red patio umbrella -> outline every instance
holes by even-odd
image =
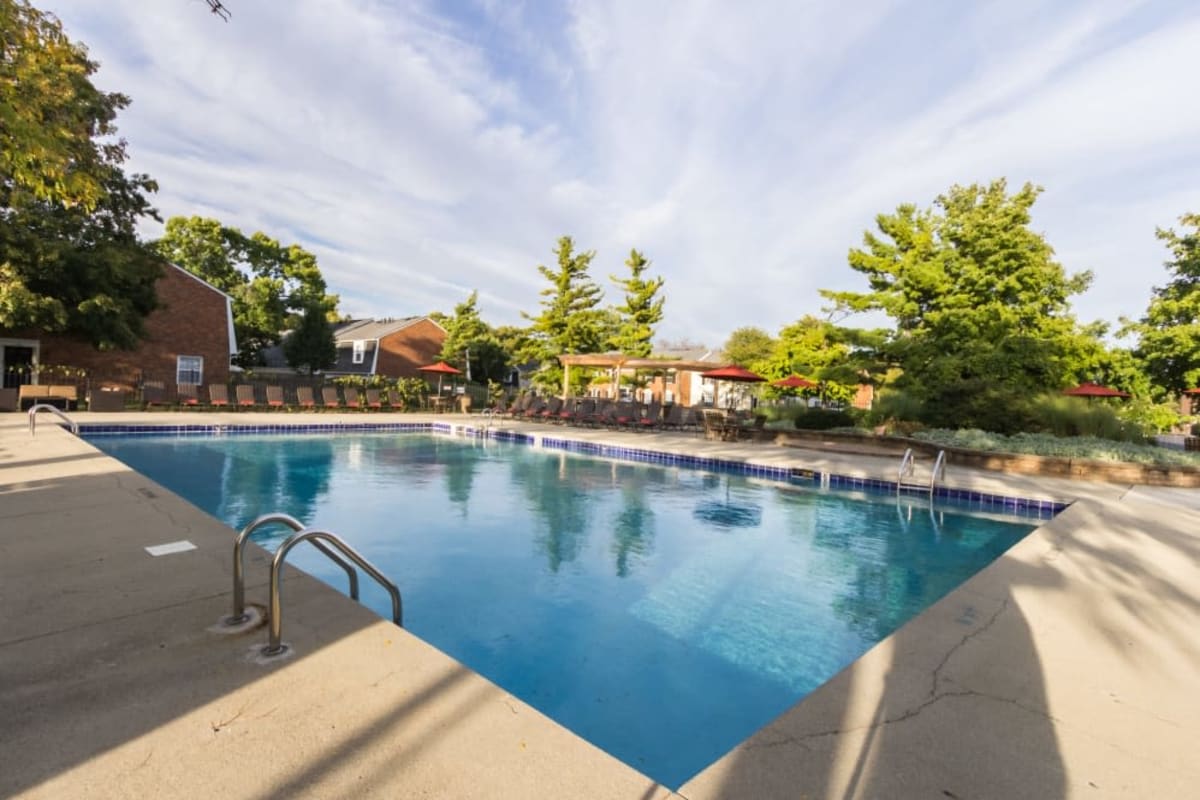
[[[1129,393],[1124,392],[1114,389],[1089,382],[1083,382],[1076,387],[1062,391],[1064,395],[1085,397],[1089,398],[1098,397],[1117,397],[1126,398],[1130,397]]]
[[[429,373],[437,373],[439,377],[438,390],[440,396],[442,389],[442,383],[444,375],[450,374],[451,375],[462,374],[461,370],[457,369],[443,361],[440,361],[435,364],[419,367],[418,371]]]
[[[772,382],[770,385],[781,388],[795,388],[799,389],[812,388],[817,388],[818,384],[796,374],[793,374],[785,378]]]
[[[701,378],[710,379],[715,381],[724,380],[734,382],[750,383],[765,382],[765,378],[745,368],[735,365],[730,365],[701,373]],[[717,399],[716,390],[714,386],[714,407]]]

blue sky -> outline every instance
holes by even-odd
[[[772,332],[823,305],[818,289],[864,289],[845,257],[877,215],[907,201],[926,207],[948,186],[1002,178],[1044,186],[1033,220],[1069,271],[1093,270],[1095,284],[1073,304],[1082,321],[1140,315],[1165,273],[1155,230],[1200,207],[1200,106],[1190,94],[1200,69],[1200,4],[1193,2],[898,2],[571,2],[304,0],[282,3],[229,0],[230,23],[212,17],[201,0],[39,0],[102,65],[96,83],[134,99],[119,121],[135,170],[150,172],[161,184],[156,204],[163,216],[201,214],[315,251],[344,311],[357,315],[399,316],[451,309],[477,288],[484,317],[495,324],[520,323],[520,311],[535,312],[543,282],[537,271],[563,233],[597,253],[591,274],[617,300],[607,276],[620,273],[631,246],[642,250],[666,281],[667,307],[660,334],[719,346],[735,327],[755,324]]]

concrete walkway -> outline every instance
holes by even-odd
[[[44,419],[31,440],[21,414],[0,421],[0,797],[510,797],[653,798],[674,796],[424,643],[300,572],[287,575],[287,638],[297,655],[265,666],[254,658],[265,632],[225,637],[207,631],[229,607],[231,530]],[[948,484],[995,493],[1078,502],[678,791],[685,798],[864,797],[1194,797],[1200,775],[1200,511],[1195,490],[1161,490],[950,470]],[[895,460],[760,445],[705,442],[695,437],[553,428],[554,435],[884,478],[894,475]],[[363,415],[197,414],[77,415],[81,421],[236,424],[375,421]],[[254,548],[248,568],[250,600],[265,600],[266,554]],[[144,547],[186,539],[197,549],[153,558]]]

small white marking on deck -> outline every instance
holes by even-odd
[[[150,555],[155,557],[188,551],[197,549],[195,545],[187,540],[181,540],[152,546],[148,546],[144,548]]]

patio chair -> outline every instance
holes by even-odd
[[[727,427],[725,414],[717,409],[702,409],[702,423],[705,440],[727,440]]]
[[[545,401],[539,397],[533,397],[523,412],[517,415],[523,418],[534,419],[538,417],[546,405]]]
[[[211,384],[208,386],[209,396],[209,405],[223,407],[229,405],[228,388],[226,384]]]
[[[341,407],[341,403],[336,386],[323,386],[321,389],[322,402],[325,407],[337,408]]]
[[[684,410],[682,405],[675,403],[669,407],[661,425],[662,428],[668,430],[681,430],[684,425]]]
[[[267,406],[272,407],[282,407],[284,404],[283,387],[276,385],[268,385],[266,389]]]
[[[177,396],[180,404],[186,406],[195,406],[199,405],[198,388],[195,384],[177,384]]]
[[[253,384],[238,384],[235,389],[236,393],[237,405],[240,407],[244,406],[253,407],[256,403]]]
[[[605,399],[599,402],[596,407],[594,412],[586,418],[585,423],[591,427],[595,427],[615,425],[616,405],[613,401]]]
[[[590,398],[586,398],[579,401],[572,410],[572,414],[568,422],[574,425],[582,425],[587,424],[588,419],[595,413],[596,404],[594,399]]]
[[[662,422],[661,415],[661,402],[656,400],[651,402],[646,410],[645,415],[636,421],[639,429],[648,430],[659,428]]]
[[[144,405],[148,408],[158,405],[166,405],[166,397],[165,384],[160,381],[144,381],[142,387],[142,400]]]
[[[366,407],[374,409],[382,409],[382,400],[381,391],[378,389],[366,389]]]
[[[309,386],[300,386],[296,388],[297,404],[302,408],[313,408],[315,404],[313,392],[313,388]]]
[[[347,408],[357,409],[361,407],[359,391],[353,387],[347,387],[344,393],[345,395],[345,404]]]
[[[703,429],[703,420],[702,413],[703,409],[693,406],[687,408],[684,413],[684,420],[682,430],[689,430],[698,432]]]
[[[510,417],[514,418],[523,414],[526,409],[532,400],[532,395],[522,395],[515,400],[505,413]]]
[[[626,401],[618,403],[614,419],[616,426],[624,427],[628,427],[636,424],[641,415],[640,408],[632,402]]]
[[[563,406],[563,400],[556,396],[551,398],[545,406],[538,413],[537,418],[546,421],[556,421]]]

